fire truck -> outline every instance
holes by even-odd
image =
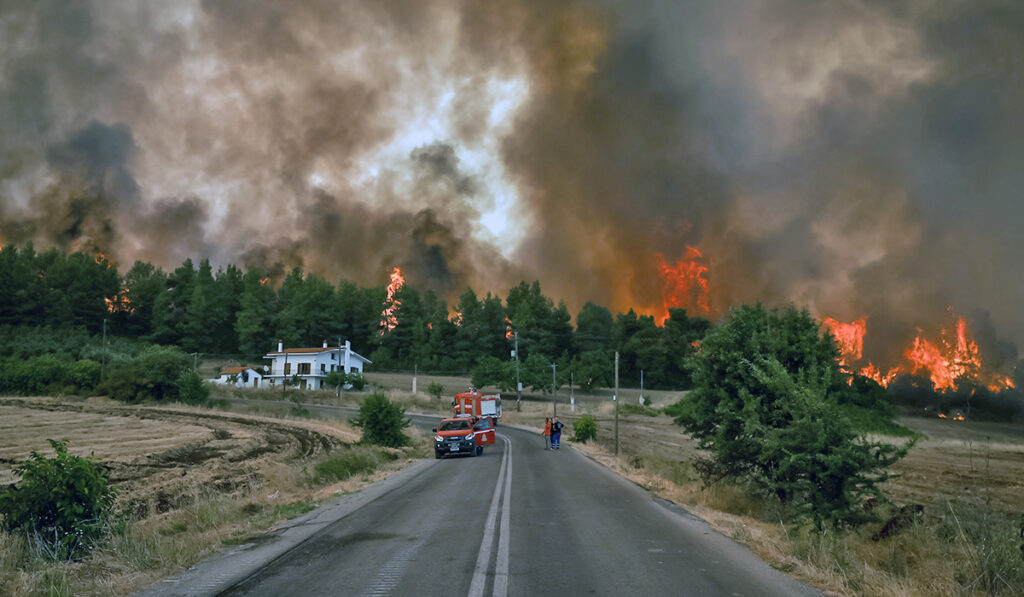
[[[502,411],[500,394],[484,395],[474,389],[469,391],[456,394],[452,404],[454,417],[488,417],[493,419],[496,426],[501,417]]]
[[[435,458],[440,459],[449,455],[464,455],[477,456],[482,454],[484,445],[492,445],[496,442],[495,433],[495,424],[492,418],[488,417],[477,418],[465,417],[443,419],[434,430]]]

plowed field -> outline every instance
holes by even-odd
[[[77,455],[93,455],[105,469],[122,502],[138,515],[169,510],[199,491],[230,492],[259,484],[269,468],[277,464],[308,460],[336,447],[357,441],[359,436],[348,430],[312,421],[294,421],[182,407],[130,406],[101,399],[74,402],[44,398],[0,398],[0,485],[16,481],[13,467],[35,451],[49,456],[53,453],[46,439],[68,439],[70,452]]]

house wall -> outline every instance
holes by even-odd
[[[278,378],[268,380],[270,384],[277,384],[282,376],[299,376],[300,383],[305,382],[305,389],[320,389],[324,387],[323,382],[327,374],[340,369],[347,373],[356,372],[363,373],[364,361],[354,355],[351,351],[350,345],[346,341],[346,346],[340,351],[336,349],[312,353],[290,353],[286,355],[275,355],[271,358],[270,375]]]

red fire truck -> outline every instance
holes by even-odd
[[[488,417],[493,419],[495,424],[500,420],[502,411],[500,394],[484,395],[474,389],[469,391],[456,394],[453,403],[453,412],[455,417]]]

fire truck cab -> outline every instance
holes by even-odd
[[[501,396],[497,394],[491,395],[483,395],[474,389],[469,391],[456,394],[452,404],[454,417],[466,416],[473,417],[489,417],[493,419],[495,424],[500,420],[502,412],[501,403]]]
[[[495,444],[495,427],[493,419],[489,417],[476,418],[472,417],[458,417],[454,418],[443,419],[434,430],[435,458],[439,459],[449,455],[466,454],[472,456],[477,456],[483,454],[483,446]]]

